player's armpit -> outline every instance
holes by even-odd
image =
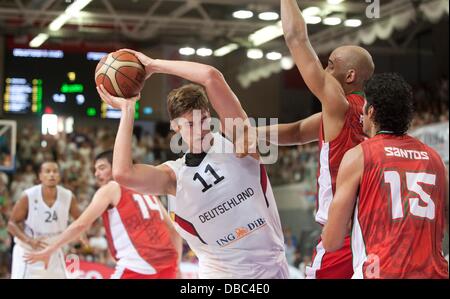
[[[328,220],[324,228],[322,235],[322,239],[323,245],[326,251],[334,251],[339,249],[342,247],[345,237],[349,234],[348,226],[354,211],[359,186],[363,173],[364,163],[363,152],[361,146],[357,146],[346,153],[341,163],[337,177],[336,188],[336,192],[329,209]]]

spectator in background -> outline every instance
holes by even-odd
[[[296,238],[292,232],[291,228],[287,227],[285,227],[283,233],[284,231],[284,237],[285,241],[288,240],[291,242],[289,243],[293,245],[291,246],[297,247],[298,243],[298,239]]]
[[[31,186],[35,184],[37,178],[32,164],[26,164],[24,172],[22,178],[26,184]]]
[[[285,246],[285,252],[288,264],[291,266],[293,266],[295,261],[295,255],[296,249],[294,245],[292,243],[292,239],[288,238],[290,239],[285,239],[284,248]]]
[[[10,250],[11,246],[11,238],[7,230],[6,220],[3,214],[1,212],[0,215],[0,278],[6,278],[8,273],[9,273],[11,258]]]
[[[306,267],[309,266],[310,266],[311,262],[311,256],[306,256],[302,259],[304,260],[299,264],[299,269],[305,276],[306,278]]]

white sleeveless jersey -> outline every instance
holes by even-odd
[[[69,219],[70,209],[72,198],[73,196],[71,191],[60,186],[57,186],[57,199],[51,208],[44,201],[42,195],[42,185],[38,185],[25,190],[25,192],[28,198],[28,216],[25,222],[25,233],[29,236],[35,238],[41,237],[49,239],[63,232],[67,228]]]
[[[199,278],[288,278],[288,270],[284,247],[284,242],[280,220],[272,189],[263,165],[253,157],[238,158],[233,154],[223,153],[225,147],[229,153],[233,147],[232,143],[219,134],[214,133],[214,144],[198,166],[186,166],[186,156],[176,161],[171,161],[164,163],[174,171],[177,177],[176,197],[169,196],[169,210],[178,232],[188,243],[199,259]]]
[[[28,216],[25,222],[25,233],[30,237],[35,238],[39,238],[49,244],[53,242],[55,238],[67,228],[69,219],[70,209],[72,198],[72,192],[62,187],[57,186],[57,199],[51,208],[44,201],[42,195],[42,185],[38,185],[25,190],[28,200]],[[60,249],[53,254],[50,258],[48,268],[45,269],[44,264],[40,262],[33,264],[26,263],[24,259],[24,254],[33,249],[15,237],[15,245],[13,251],[13,257],[11,274],[11,278],[15,279],[26,278],[30,279],[39,278],[67,278],[66,270],[63,251]]]

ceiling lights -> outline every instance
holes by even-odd
[[[341,3],[345,0],[327,0],[327,3],[331,5],[336,5]]]
[[[236,11],[233,13],[233,17],[237,19],[249,19],[253,17],[254,13],[252,11],[246,10],[238,10],[240,11]]]
[[[179,49],[179,53],[180,55],[189,56],[193,55],[197,52],[196,51],[194,48],[188,47],[184,47]]]
[[[278,52],[272,51],[274,52],[270,52],[266,54],[266,58],[269,60],[275,61],[277,60],[281,60],[283,57],[281,53],[279,52]]]
[[[321,13],[321,9],[318,7],[312,6],[314,7],[309,7],[302,10],[302,15],[307,16],[316,16],[320,14]]]
[[[322,20],[322,18],[318,16],[305,16],[304,18],[306,23],[309,24],[317,24],[321,22]]]
[[[45,33],[40,33],[30,41],[29,46],[35,48],[39,47],[48,39],[49,35]]]
[[[49,24],[49,29],[52,31],[57,31],[61,29],[64,24],[68,22],[72,18],[77,16],[81,10],[85,8],[92,0],[76,0],[65,9],[65,11]],[[29,44],[30,47],[39,47],[49,38],[49,34],[41,33],[32,40]]]
[[[214,56],[219,57],[221,57],[227,55],[232,52],[238,49],[239,47],[239,45],[235,43],[231,43],[218,49],[214,51]]]
[[[258,15],[259,20],[260,19],[266,21],[274,21],[279,19],[279,14],[275,12],[263,12]]]
[[[341,24],[342,21],[341,18],[337,17],[328,17],[324,19],[323,20],[323,24],[331,26],[335,26]]]
[[[211,56],[213,54],[213,50],[208,48],[203,48],[205,47],[197,49],[196,53],[198,56],[205,57]]]
[[[264,57],[264,54],[262,50],[258,49],[249,49],[247,52],[247,57],[251,59],[256,59],[254,60],[260,59]]]
[[[362,25],[362,21],[358,19],[348,19],[344,21],[344,25],[347,27],[358,27]]]
[[[270,41],[283,35],[283,31],[281,21],[279,21],[274,25],[270,25],[258,30],[249,36],[249,41],[251,41],[252,42],[254,46],[259,46]]]

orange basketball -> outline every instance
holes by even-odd
[[[97,86],[103,85],[108,92],[112,95],[124,98],[129,98],[138,95],[144,85],[146,73],[144,67],[133,53],[121,50],[111,53],[101,59],[96,68],[95,73],[95,81]]]

